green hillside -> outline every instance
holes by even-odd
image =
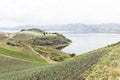
[[[6,45],[2,45],[0,48],[0,54],[12,57],[20,60],[29,62],[42,63],[46,63],[46,59],[45,61],[43,58],[36,54],[32,51],[29,49],[22,48],[18,47],[14,47]]]
[[[42,64],[44,65],[36,64],[28,64],[30,65],[25,64],[24,66],[20,66],[21,68],[24,67],[22,70],[17,67],[16,68],[9,71],[4,72],[4,74],[0,74],[0,79],[3,80],[119,80],[120,76],[120,43],[118,43],[102,48],[86,53],[83,54],[75,57],[69,60],[63,62],[52,64]],[[3,70],[10,67],[11,66],[6,66],[8,67],[2,68]],[[15,66],[17,66],[16,64]]]
[[[21,60],[28,61],[36,63],[51,63],[57,61],[63,61],[71,57],[70,55],[61,51],[60,51],[56,49],[60,49],[68,45],[69,45],[70,40],[69,40],[62,35],[57,33],[47,33],[39,29],[28,29],[26,30],[22,30],[16,33],[1,33],[1,37],[0,40],[1,38],[0,47],[0,54],[2,54],[16,58]],[[4,40],[3,37],[6,37]]]
[[[62,45],[68,45],[70,40],[69,40],[60,34],[54,33],[46,33],[42,31],[39,29],[29,29],[27,30],[21,30],[20,32],[14,33],[0,33],[0,80],[7,80],[12,78],[8,77],[14,73],[15,73],[15,75],[14,77],[18,78],[18,77],[22,72],[22,74],[23,76],[28,73],[32,75],[34,71],[35,72],[38,71],[46,67],[50,67],[51,64],[49,63],[55,63],[59,61],[63,61],[71,57],[70,56],[70,55],[56,49],[56,45],[58,47]],[[49,42],[48,41],[50,40],[52,44],[48,45]],[[25,72],[25,74],[23,74],[24,70]],[[54,43],[54,42],[56,42],[55,46]],[[37,40],[36,41],[32,41],[35,40]],[[39,41],[40,39],[40,42],[37,42]],[[12,80],[14,80],[13,77]],[[56,38],[55,40],[53,39]],[[40,43],[42,44],[37,44]]]
[[[36,72],[36,70],[38,67],[38,66],[42,68],[42,67],[46,66],[44,67],[47,67],[47,64],[42,65],[44,64],[36,64],[31,62],[27,62],[22,60],[17,59],[13,57],[8,56],[0,54],[0,80],[17,80],[13,78],[11,79],[10,77],[11,73],[14,77],[18,78],[18,76],[23,74],[24,75],[31,72],[28,71],[32,70],[31,71],[35,70]],[[23,73],[24,70],[26,73]],[[14,76],[13,74],[14,72]]]

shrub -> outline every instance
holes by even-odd
[[[72,57],[76,56],[76,54],[74,53],[70,54],[68,54]]]

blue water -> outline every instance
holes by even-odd
[[[64,34],[64,36],[65,36],[73,42],[68,46],[65,48],[61,50],[68,53],[70,53],[81,54],[86,52],[91,51],[95,49],[96,49],[109,45],[117,42],[120,41],[120,34]]]

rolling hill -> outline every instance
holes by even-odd
[[[120,76],[120,42],[118,42],[118,43],[110,45],[107,46],[93,51],[76,56],[75,57],[63,62],[51,64],[42,64],[32,63],[24,64],[24,62],[21,64],[17,63],[19,66],[18,68],[16,64],[14,66],[13,68],[11,66],[4,67],[0,66],[2,69],[3,74],[0,74],[0,79],[3,80],[38,80],[119,80]],[[4,70],[9,69],[11,70],[6,71]],[[15,69],[12,69],[14,68],[15,66]]]
[[[34,78],[30,78],[30,79],[41,80],[119,80],[120,76],[120,43],[118,43],[102,48],[86,53],[78,56],[73,59],[60,63],[54,65],[49,68],[42,71],[37,71],[39,72],[34,75]],[[26,77],[22,79],[27,79]]]
[[[28,30],[21,31],[15,34],[17,35],[13,36],[14,37],[10,39],[9,42],[10,43],[12,44],[13,42],[13,46],[15,44],[19,45],[20,44],[21,46],[22,42],[24,44],[34,45],[47,46],[48,47],[49,46],[55,48],[59,48],[60,45],[61,48],[66,46],[69,45],[69,44],[71,41],[63,36],[62,34],[54,33],[50,33],[44,32],[39,29],[26,29]]]
[[[60,34],[54,33],[56,34],[49,33],[49,34],[42,31],[43,30],[37,29],[29,29],[27,30],[21,30],[20,32],[14,33],[1,33],[0,36],[1,36],[0,39],[1,39],[0,46],[0,54],[1,54],[19,59],[25,61],[39,63],[46,63],[47,61],[47,63],[51,62],[49,63],[56,61],[62,61],[68,58],[70,58],[70,55],[56,49],[61,48],[67,46],[69,44],[70,40],[69,40],[62,35]]]

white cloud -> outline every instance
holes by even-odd
[[[13,26],[25,24],[59,24],[76,23],[116,23],[120,23],[120,0],[0,0],[0,26]]]

